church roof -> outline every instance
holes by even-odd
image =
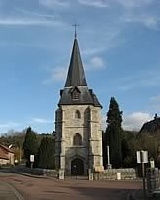
[[[63,90],[60,91],[60,96],[61,96],[59,101],[58,106],[63,105],[92,105],[98,107],[102,107],[93,91],[89,89],[88,88],[86,80],[83,66],[80,54],[77,38],[75,37],[72,51],[70,63],[67,76],[66,82]]]
[[[81,58],[79,48],[77,39],[75,38],[72,52],[69,68],[67,78],[65,85],[65,87],[74,86],[87,86],[85,75],[83,67]]]
[[[97,107],[102,107],[98,100],[96,96],[92,91],[93,90],[89,90],[88,87],[79,86],[78,88],[80,92],[79,91],[80,95],[79,93],[79,98],[74,99],[72,95],[72,87],[62,89],[60,93],[61,93],[61,97],[59,102],[58,105],[93,105]]]

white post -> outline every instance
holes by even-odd
[[[107,144],[107,167],[108,169],[112,168],[110,162],[110,157],[109,146]]]
[[[110,159],[109,150],[109,146],[107,146],[107,159],[108,161],[107,162],[109,167],[110,163]]]

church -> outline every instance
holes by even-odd
[[[60,90],[60,98],[58,104],[58,108],[55,113],[55,168],[58,170],[64,170],[65,175],[87,175],[89,170],[99,171],[103,170],[102,147],[102,130],[101,111],[102,107],[92,89],[89,89],[87,83],[84,70],[77,38],[76,29],[75,34],[68,72],[65,83],[64,88]]]

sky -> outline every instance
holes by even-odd
[[[160,116],[160,11],[160,0],[49,0],[29,0],[25,1],[19,0],[0,0],[0,89],[1,93],[0,102],[0,133],[8,133],[23,130],[30,125],[35,132],[42,133],[50,133],[54,130],[55,112],[59,98],[60,89],[63,89],[69,64],[74,38],[74,28],[73,24],[77,23],[77,36],[88,87],[94,91],[103,107],[102,111],[103,127],[105,130],[106,125],[105,121],[111,97],[115,97],[121,111],[123,111],[123,128],[126,130],[139,130],[144,123],[152,119],[156,113]]]

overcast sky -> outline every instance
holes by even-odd
[[[74,38],[74,23],[78,24],[77,30],[79,46],[87,80],[88,87],[94,91],[103,106],[102,117],[105,122],[105,116],[109,106],[110,98],[115,97],[123,114],[123,128],[129,130],[139,130],[143,123],[153,118],[155,113],[160,114],[160,0],[51,0],[0,0],[0,89],[1,93],[0,102],[0,134],[11,130],[20,131],[29,126],[35,131],[39,133],[46,132],[51,133],[54,129],[54,113],[57,108],[57,104],[59,99],[59,92],[64,86]]]

